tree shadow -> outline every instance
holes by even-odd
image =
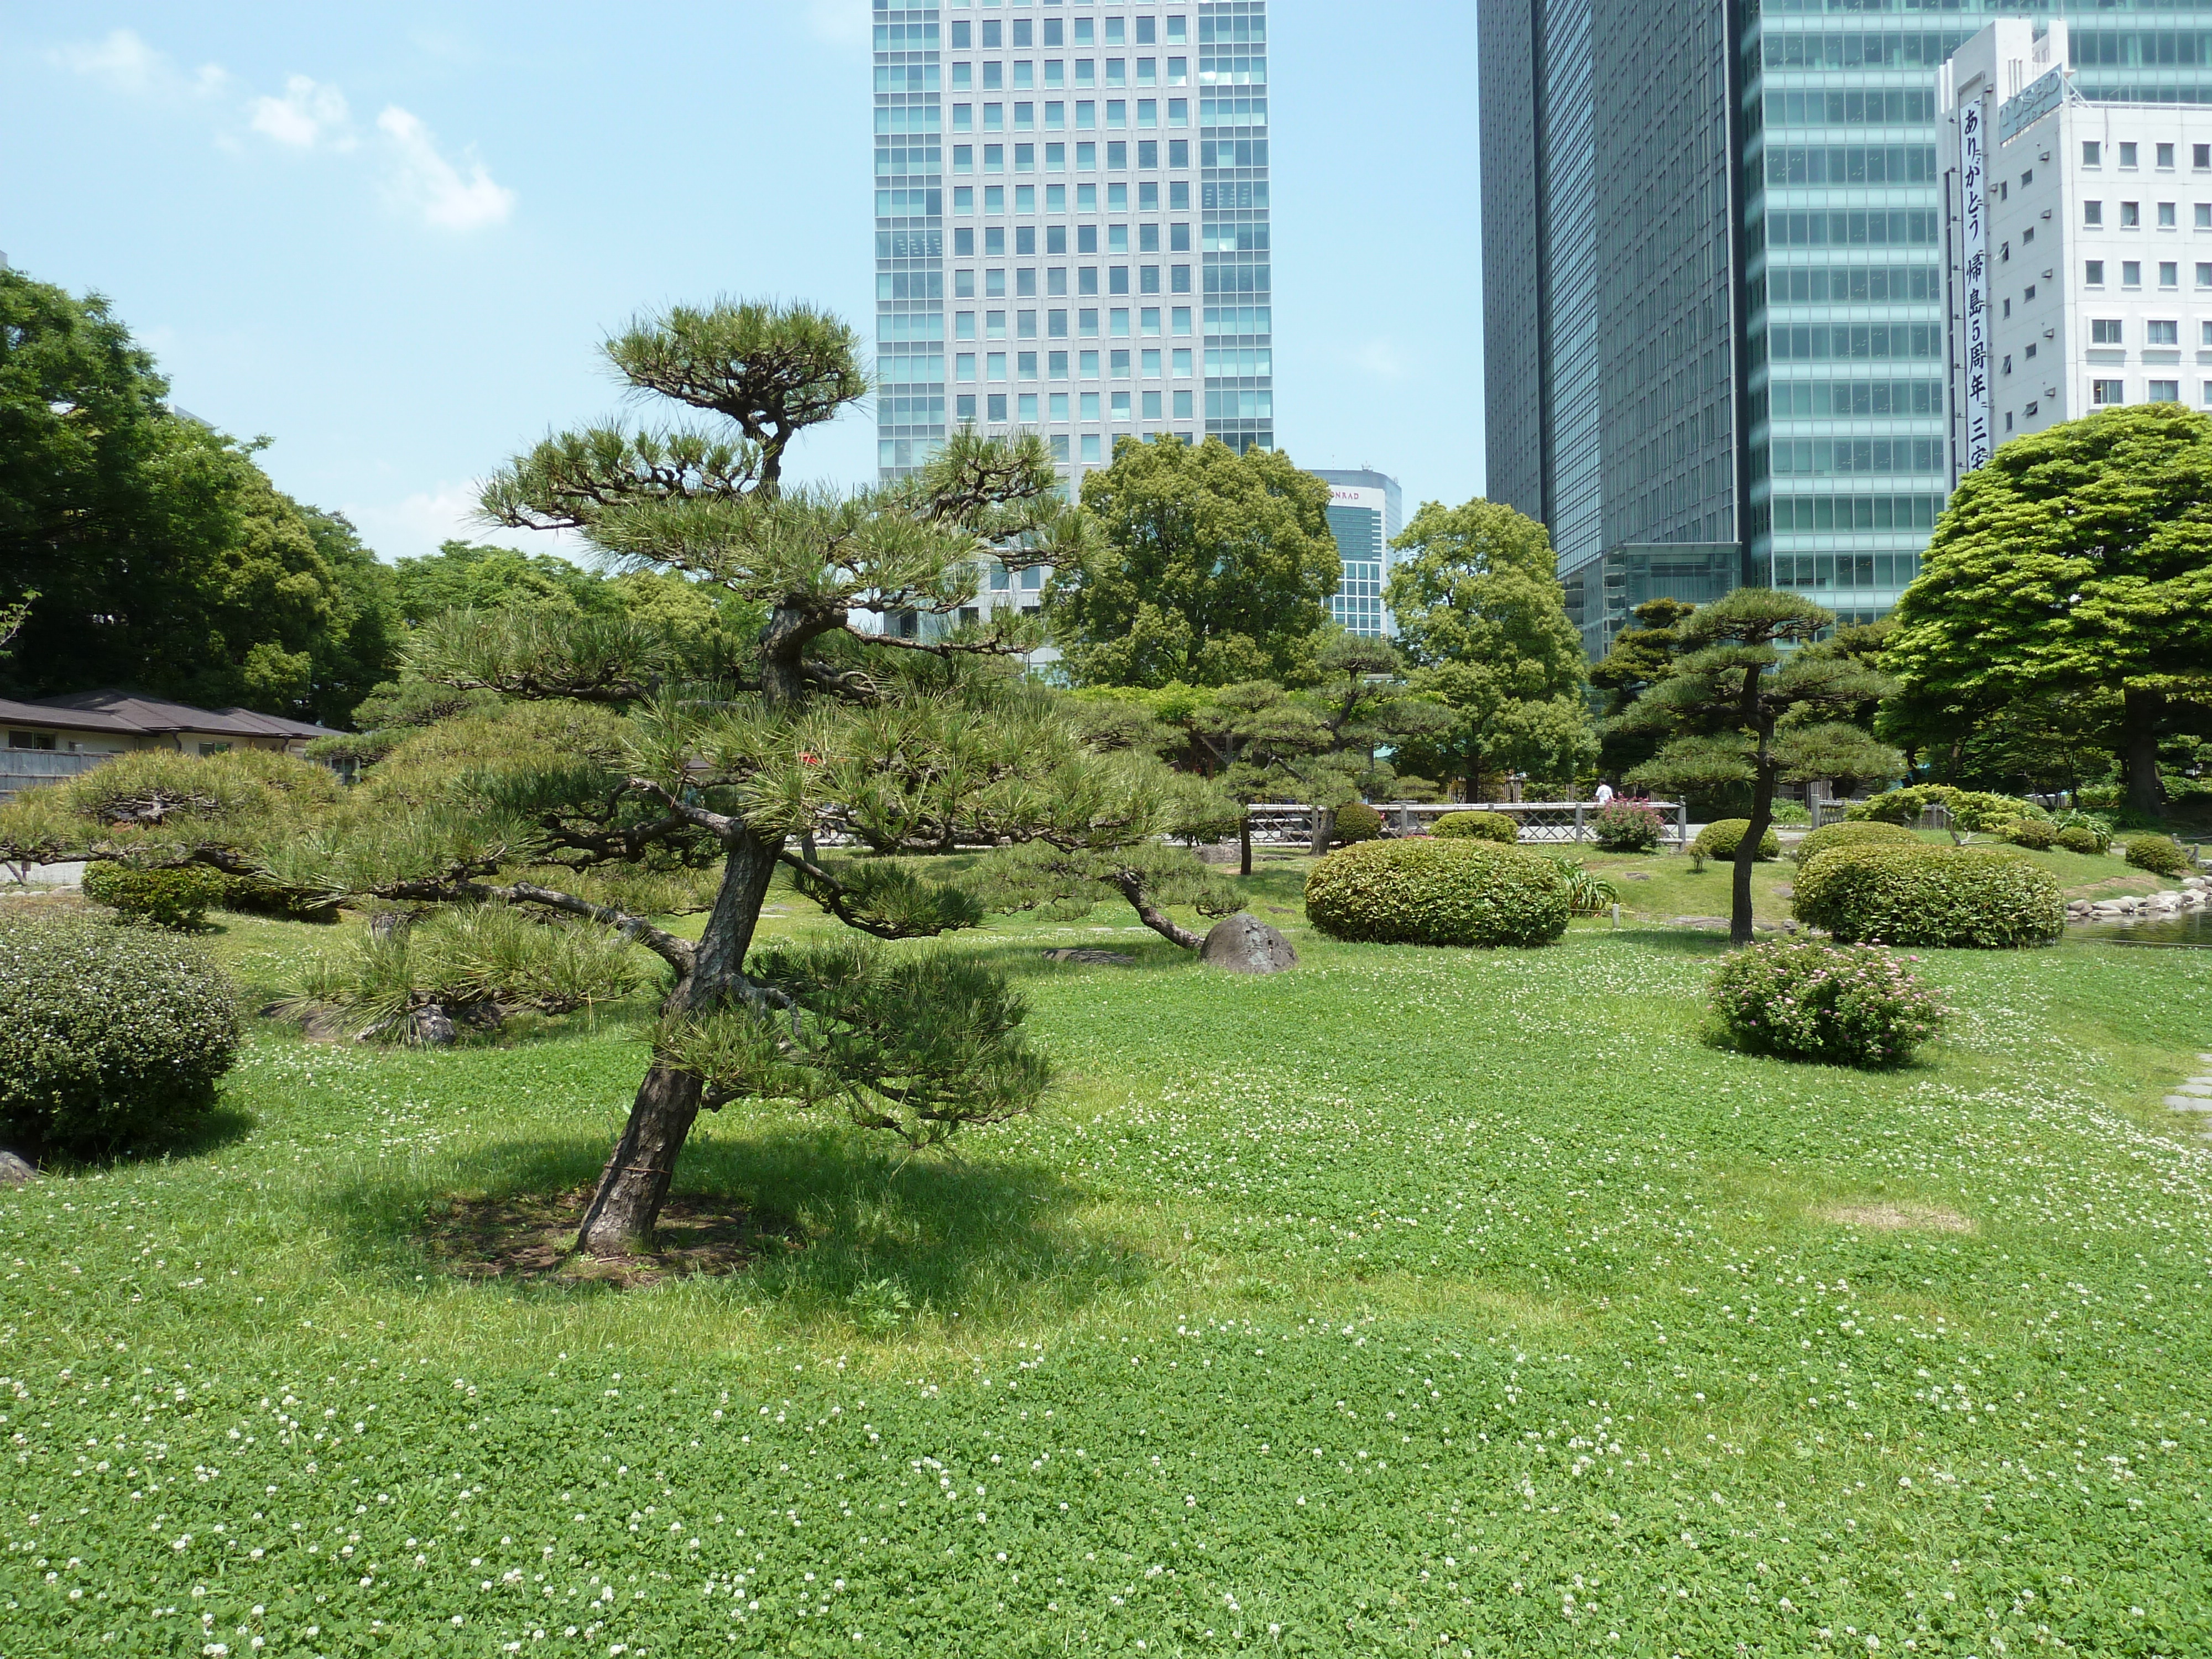
[[[183,1122],[154,1127],[113,1147],[96,1152],[58,1147],[43,1147],[24,1136],[16,1148],[44,1174],[59,1176],[118,1171],[139,1164],[200,1158],[238,1143],[252,1133],[258,1121],[251,1111],[220,1101],[211,1110]]]
[[[1095,1197],[1043,1170],[931,1153],[908,1157],[842,1128],[732,1135],[711,1124],[695,1133],[680,1161],[672,1194],[701,1210],[744,1217],[755,1231],[790,1243],[763,1250],[732,1278],[747,1301],[769,1300],[799,1319],[848,1323],[879,1332],[958,1312],[963,1328],[1041,1305],[1061,1312],[1148,1279],[1155,1266],[1148,1256],[1085,1219]],[[417,1273],[447,1276],[424,1243],[431,1221],[454,1197],[550,1195],[586,1188],[598,1179],[607,1149],[605,1139],[576,1137],[491,1144],[465,1154],[441,1170],[376,1176],[329,1192],[324,1205],[348,1266],[411,1285]],[[499,1287],[507,1296],[567,1297],[617,1293],[610,1283],[559,1280]]]

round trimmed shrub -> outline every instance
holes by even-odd
[[[2088,855],[2101,855],[2106,849],[2106,843],[2096,830],[2085,825],[2073,825],[2059,830],[2056,837],[2056,846],[2069,851]]]
[[[1519,834],[1518,822],[1509,815],[1471,811],[1447,814],[1438,818],[1432,827],[1432,835],[1449,838],[1472,838],[1504,844],[1517,844]]]
[[[2187,852],[2175,839],[2163,835],[2151,834],[2134,836],[2125,843],[2125,860],[2130,866],[2169,878],[2179,878],[2190,873],[2192,866]]]
[[[1748,819],[1722,819],[1705,826],[1692,844],[1693,849],[1715,860],[1723,862],[1733,861],[1749,824]],[[1762,836],[1756,856],[1760,861],[1771,860],[1779,856],[1779,842],[1771,827]]]
[[[1838,941],[1927,947],[2010,948],[2049,943],[2063,934],[2065,914],[2060,884],[2050,870],[2014,854],[1991,849],[1877,844],[1832,848],[1802,869],[1795,884],[1794,913],[1798,920],[1828,933]]]
[[[1814,940],[1758,944],[1734,952],[1714,974],[1710,1000],[1729,1046],[1794,1060],[1871,1068],[1898,1066],[1938,1031],[1944,1010],[1935,995],[1893,953],[1871,945],[1829,945]]]
[[[1428,839],[1378,841],[1332,853],[1314,868],[1305,885],[1307,917],[1324,933],[1345,941],[1465,946],[1536,945],[1557,940],[1567,928],[1571,897],[1569,882],[1556,864],[1540,854],[1475,840]]]
[[[1602,849],[1613,852],[1648,852],[1657,847],[1664,832],[1664,821],[1656,809],[1639,802],[1615,799],[1607,802],[1588,819],[1597,845]]]
[[[86,897],[115,910],[127,919],[179,931],[195,930],[203,925],[206,911],[223,901],[230,883],[221,873],[200,865],[147,869],[102,861],[88,866],[81,884]]]
[[[1838,847],[1878,844],[1920,844],[1911,831],[1901,825],[1878,821],[1835,823],[1811,832],[1798,843],[1794,855],[1801,867],[1815,857]]]
[[[2057,842],[2058,832],[2053,825],[2045,820],[2021,818],[2000,823],[1995,826],[1996,832],[2008,843],[2029,850],[2039,851],[2049,850]]]
[[[149,1133],[186,1125],[212,1108],[218,1082],[235,1061],[241,1037],[233,988],[198,946],[159,933],[81,915],[0,918],[0,1125],[38,1147],[102,1153]]]
[[[1382,815],[1374,808],[1363,803],[1354,802],[1337,809],[1334,821],[1336,839],[1347,845],[1381,839],[1383,828]]]

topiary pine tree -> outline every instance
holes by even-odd
[[[1091,849],[1144,843],[1170,825],[1163,767],[1151,756],[1088,746],[1048,692],[1024,684],[1005,659],[1037,643],[1033,624],[1006,611],[981,627],[949,625],[975,598],[985,555],[1019,568],[1079,557],[1086,525],[1062,500],[1042,441],[956,436],[910,479],[850,492],[783,485],[786,447],[866,391],[851,330],[806,308],[726,304],[647,319],[608,343],[607,356],[633,386],[729,418],[735,434],[662,433],[605,427],[546,440],[484,487],[483,514],[501,526],[570,531],[617,567],[679,573],[759,607],[768,620],[736,685],[687,688],[660,635],[591,619],[451,617],[413,662],[423,678],[502,693],[499,708],[463,714],[401,741],[311,846],[346,890],[396,902],[532,904],[613,927],[661,957],[675,975],[647,1073],[580,1227],[580,1248],[612,1255],[648,1239],[696,1114],[748,1097],[842,1104],[853,1120],[924,1146],[1030,1108],[1048,1081],[1044,1060],[1021,1039],[1022,1002],[988,969],[945,954],[883,956],[865,946],[753,951],[755,923],[778,867],[844,923],[881,939],[927,938],[976,924],[975,899],[896,860],[817,860],[809,838],[835,831],[881,847],[1035,841]],[[720,868],[704,933],[688,942],[618,902],[622,871]],[[869,617],[917,613],[920,638],[877,633]]]
[[[1753,936],[1752,875],[1760,843],[1771,825],[1774,797],[1778,782],[1840,775],[1870,777],[1901,774],[1904,758],[1856,726],[1831,718],[1886,694],[1890,684],[1856,661],[1784,650],[1811,641],[1835,623],[1834,615],[1790,592],[1746,587],[1699,609],[1678,624],[1680,653],[1668,675],[1651,686],[1616,722],[1623,729],[1652,732],[1670,737],[1656,756],[1629,774],[1631,781],[1688,792],[1749,784],[1753,805],[1734,864],[1731,939],[1747,945]]]

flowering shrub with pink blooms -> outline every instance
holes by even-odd
[[[1664,830],[1664,822],[1658,811],[1649,805],[1637,801],[1615,799],[1601,807],[1589,819],[1596,843],[1605,850],[1620,852],[1647,852],[1658,846]]]
[[[1791,1060],[1875,1069],[1898,1066],[1937,1032],[1945,1011],[1933,992],[1905,964],[1919,960],[1871,945],[1835,945],[1809,941],[1756,945],[1732,954],[1714,975],[1711,1002],[1731,1046]]]

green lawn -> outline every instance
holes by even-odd
[[[1304,929],[1291,860],[1255,878],[1255,908],[1297,939],[1305,965],[1267,981],[1209,974],[1107,906],[1074,926],[1001,924],[959,941],[1018,974],[1066,1083],[1039,1115],[923,1159],[783,1113],[724,1114],[697,1135],[678,1187],[773,1218],[801,1241],[740,1275],[639,1290],[482,1283],[442,1272],[420,1243],[424,1212],[454,1194],[556,1192],[594,1176],[645,1056],[617,1024],[433,1055],[313,1047],[264,1026],[206,1144],[167,1160],[46,1178],[0,1200],[0,1654],[1345,1654],[2194,1655],[2212,1651],[2212,1336],[2205,1320],[2212,1156],[2158,1100],[2212,1043],[2212,955],[2096,946],[1927,958],[1959,1017],[1926,1065],[1873,1078],[1724,1054],[1698,1041],[1699,991],[1719,942],[1675,930],[1579,928],[1557,949],[1498,954],[1334,946]],[[232,919],[215,946],[264,989],[329,932]],[[1040,948],[1079,942],[1132,951],[1129,968],[1049,964]],[[1713,900],[1637,908],[1721,914],[1726,872],[1707,869]],[[817,927],[798,900],[775,926]]]

